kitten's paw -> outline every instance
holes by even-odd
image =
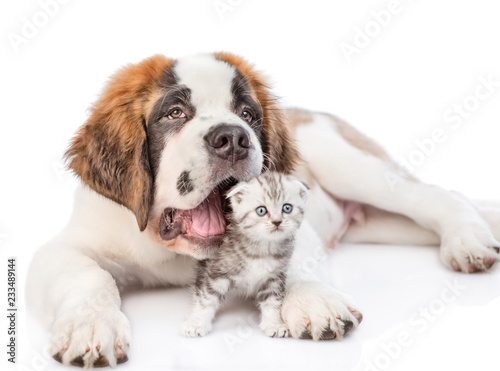
[[[188,319],[183,323],[181,331],[184,336],[189,337],[202,337],[208,334],[212,327],[211,323],[202,322],[197,320]]]
[[[498,249],[500,244],[495,238],[488,227],[480,223],[470,223],[467,228],[459,228],[450,231],[443,236],[440,251],[441,259],[445,265],[454,270],[469,273],[481,272],[490,269],[499,258]]]
[[[265,325],[261,324],[260,327],[263,332],[268,336],[273,338],[278,337],[288,337],[289,335],[289,330],[287,326],[283,323],[278,323],[274,324],[269,324]]]
[[[284,321],[288,326],[291,335],[295,338],[301,338],[317,340],[324,340],[335,339],[340,340],[359,325],[362,320],[362,315],[355,305],[350,297],[321,282],[299,282],[289,288],[283,302],[281,314]]]

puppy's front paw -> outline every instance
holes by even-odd
[[[87,368],[107,366],[115,367],[116,365],[127,361],[127,353],[130,345],[131,337],[129,321],[119,309],[110,309],[106,308],[98,311],[91,311],[79,313],[74,313],[74,316],[63,317],[54,324],[53,331],[51,353],[54,359],[66,365],[70,364]]]
[[[340,292],[325,284],[318,282],[299,282],[289,288],[283,302],[281,314],[284,321],[290,330],[291,335],[295,338],[303,338],[316,340],[324,340],[335,339],[340,340],[347,334],[357,327],[362,320],[362,315],[355,305],[350,297]]]
[[[211,322],[206,322],[190,319],[188,319],[183,323],[181,331],[184,336],[189,337],[202,337],[208,334],[212,327]]]
[[[278,337],[288,337],[289,335],[289,330],[287,326],[283,323],[276,323],[272,324],[261,324],[260,327],[263,332],[268,336],[273,338]]]
[[[440,250],[441,259],[445,265],[456,271],[461,271],[467,273],[472,273],[485,271],[491,268],[500,257],[498,251],[500,244],[493,236],[488,226],[477,223],[470,223],[468,226],[449,231],[443,235]]]

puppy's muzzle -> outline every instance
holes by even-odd
[[[206,141],[209,152],[224,160],[229,160],[234,164],[238,161],[247,158],[249,153],[249,148],[252,146],[248,132],[243,128],[236,125],[220,124],[211,130],[203,139]]]

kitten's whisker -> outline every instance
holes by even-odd
[[[275,168],[276,168],[276,164],[274,160],[273,160],[271,155],[269,154],[263,153],[263,156],[269,163],[271,165]],[[269,166],[268,169],[269,171]]]

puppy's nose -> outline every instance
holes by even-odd
[[[204,138],[208,145],[209,150],[220,158],[227,160],[231,160],[233,164],[238,161],[244,159],[248,156],[250,145],[250,139],[248,133],[244,128],[235,125],[221,124],[216,127],[207,134]]]

